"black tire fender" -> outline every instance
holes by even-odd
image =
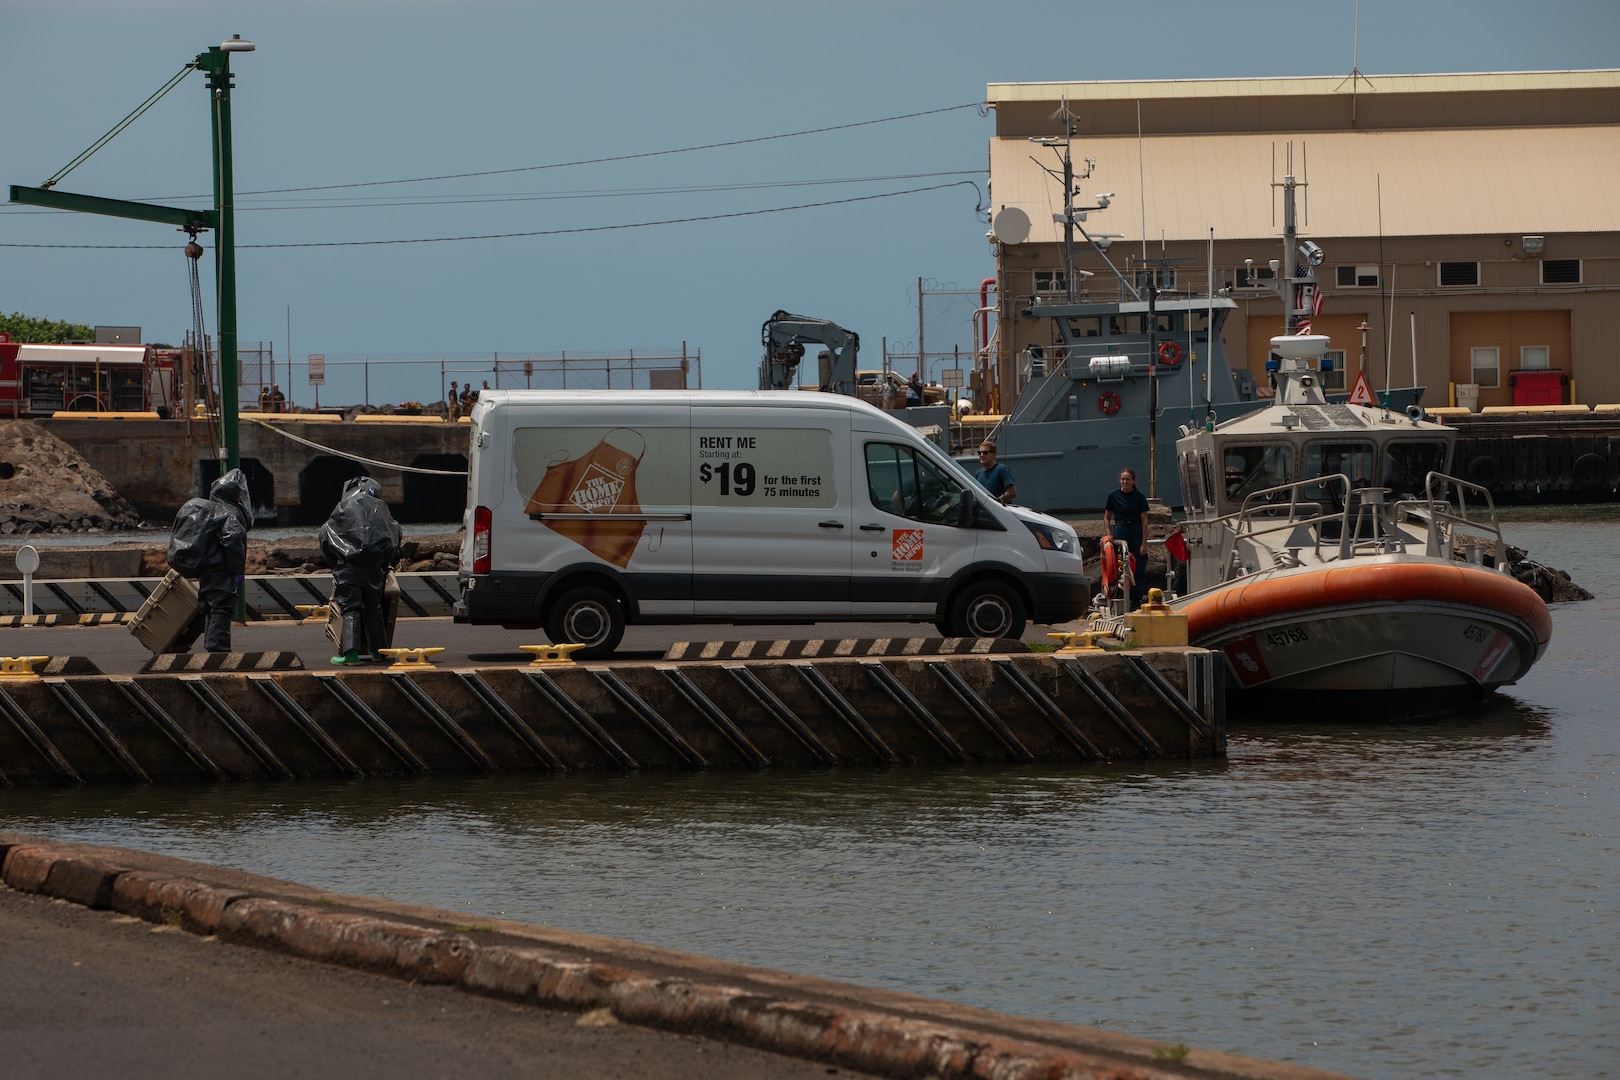
[[[1474,457],[1467,464],[1467,480],[1491,491],[1495,491],[1501,482],[1502,472],[1500,464],[1495,457],[1487,454]]]
[[[1588,453],[1577,458],[1573,464],[1572,473],[1575,486],[1582,490],[1591,491],[1606,487],[1609,473],[1608,463],[1600,454]]]

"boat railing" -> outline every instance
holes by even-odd
[[[1326,522],[1339,522],[1338,558],[1349,559],[1354,532],[1349,514],[1354,501],[1349,497],[1352,491],[1350,477],[1341,473],[1295,481],[1249,493],[1240,506],[1230,533],[1230,553],[1222,555],[1228,566],[1243,540],[1277,552],[1311,547],[1316,557],[1321,558]],[[1316,498],[1305,498],[1307,488],[1318,487],[1338,505],[1327,511]],[[1279,544],[1273,535],[1284,533]]]
[[[1495,569],[1507,573],[1507,545],[1501,531],[1493,498],[1488,489],[1472,482],[1435,471],[1426,474],[1423,498],[1404,499],[1395,504],[1393,512],[1397,519],[1410,518],[1425,525],[1425,554],[1431,557],[1442,557],[1451,555],[1454,534],[1459,526],[1484,533],[1492,543]],[[1476,506],[1482,503],[1483,517],[1470,515],[1468,497],[1471,491],[1477,496]],[[1448,493],[1456,490],[1457,502],[1453,504]]]

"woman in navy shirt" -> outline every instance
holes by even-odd
[[[1133,581],[1130,602],[1131,609],[1140,607],[1146,592],[1143,552],[1146,516],[1149,512],[1149,500],[1136,488],[1136,473],[1127,467],[1119,475],[1120,488],[1111,493],[1106,499],[1103,518],[1106,531],[1111,538],[1126,541],[1132,559]]]

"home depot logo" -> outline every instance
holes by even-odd
[[[892,548],[892,561],[919,562],[923,559],[924,529],[894,529],[893,533]]]
[[[587,468],[578,485],[572,493],[569,502],[587,512],[597,512],[611,510],[616,505],[625,485],[624,478],[592,464]]]

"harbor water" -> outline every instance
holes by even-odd
[[[1524,681],[1479,705],[1421,723],[1276,723],[1232,715],[1228,761],[1171,765],[819,770],[309,784],[0,791],[0,823],[58,838],[141,848],[357,893],[548,924],[1046,1018],[1374,1077],[1570,1077],[1620,1074],[1620,843],[1620,743],[1613,726],[1620,693],[1612,636],[1620,620],[1620,515],[1607,508],[1508,524],[1508,539],[1592,590],[1598,600],[1555,607],[1552,649]]]

